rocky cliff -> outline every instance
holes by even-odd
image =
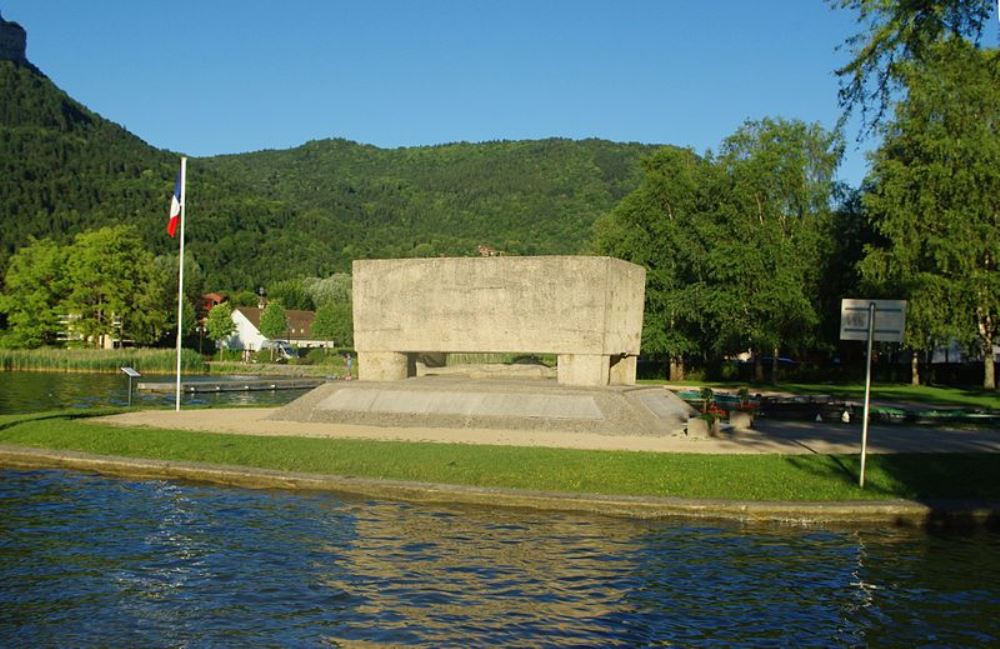
[[[12,60],[21,63],[27,62],[26,55],[26,31],[18,24],[14,22],[7,22],[0,14],[0,60]]]

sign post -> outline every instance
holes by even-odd
[[[840,340],[865,340],[867,344],[866,357],[866,376],[861,447],[859,486],[864,488],[864,482],[870,407],[872,351],[874,341],[902,342],[905,329],[906,300],[848,299],[842,299]]]
[[[133,368],[125,366],[120,368],[122,372],[128,376],[128,400],[127,402],[129,408],[132,404],[132,379],[137,378],[141,376],[141,374]]]

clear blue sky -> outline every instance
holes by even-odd
[[[257,0],[0,0],[0,13],[28,30],[28,58],[70,95],[154,145],[196,156],[298,146],[308,140],[339,137],[384,147],[559,136],[691,146],[699,152],[716,147],[744,121],[773,115],[834,126],[838,117],[836,69],[848,56],[835,48],[858,29],[850,12],[832,10],[823,0],[605,0],[413,0],[409,1]],[[866,161],[851,132],[840,177],[857,186],[865,172]]]

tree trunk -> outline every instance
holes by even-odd
[[[764,383],[764,371],[762,362],[760,356],[755,354],[754,357],[754,383]]]
[[[671,356],[669,363],[669,380],[673,382],[679,382],[684,380],[684,361],[683,356]]]
[[[983,387],[987,390],[993,390],[997,388],[996,377],[995,363],[992,350],[992,345],[988,345],[984,352],[984,380]]]
[[[985,390],[992,390],[997,389],[995,364],[993,352],[993,342],[997,334],[997,326],[994,318],[988,315],[984,317],[980,311],[978,327],[979,328],[980,342],[984,360],[984,380],[983,385]]]
[[[771,384],[778,384],[779,358],[779,351],[778,347],[774,347],[772,355],[771,380]]]
[[[911,350],[911,385],[916,386],[920,385],[919,362],[919,358],[917,350]]]

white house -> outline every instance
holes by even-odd
[[[236,326],[235,334],[223,342],[223,346],[230,349],[243,350],[249,353],[261,350],[268,339],[260,331],[260,321],[262,309],[255,307],[235,307],[232,312],[232,318]],[[280,340],[285,340],[299,348],[332,347],[334,341],[312,338],[311,327],[316,314],[311,311],[286,309],[285,313],[288,327]]]

